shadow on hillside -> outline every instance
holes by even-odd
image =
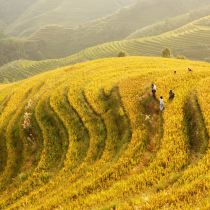
[[[117,143],[116,141],[114,147],[115,153],[115,159],[119,158],[122,152],[126,147],[129,142],[130,142],[132,133],[130,123],[129,117],[127,116],[126,111],[123,105],[119,91],[119,87],[118,86],[114,86],[109,93],[106,93],[104,89],[101,89],[99,93],[99,99],[102,103],[103,108],[104,112],[103,115],[107,117],[109,120],[110,124],[112,127],[112,135],[116,137],[114,138],[117,139]]]
[[[184,121],[187,135],[188,145],[190,152],[190,162],[201,158],[207,150],[208,146],[209,137],[207,129],[205,125],[204,117],[203,117],[201,109],[196,95],[192,94],[186,98],[186,101],[183,109],[184,113]]]

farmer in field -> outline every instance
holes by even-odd
[[[164,101],[162,95],[160,98],[160,111],[162,112],[164,109]]]
[[[170,90],[169,93],[169,100],[173,100],[175,96],[174,92],[172,91],[174,90]]]
[[[152,94],[154,98],[156,98],[156,94],[157,88],[155,84],[152,84]]]

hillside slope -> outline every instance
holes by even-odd
[[[166,20],[155,23],[142,28],[130,34],[127,38],[128,39],[135,39],[144,37],[160,35],[160,34],[174,30],[187,24],[201,18],[209,15],[210,13],[210,5],[206,5],[204,8],[193,10],[182,15],[166,19]]]
[[[77,56],[81,55],[81,57],[89,59],[94,59],[103,57],[116,56],[120,51],[124,51],[129,55],[141,55],[160,56],[163,49],[167,47],[170,48],[175,56],[182,55],[194,60],[201,60],[210,61],[210,24],[209,26],[210,15],[200,19],[186,25],[175,30],[156,36],[149,37],[137,39],[125,40],[107,43],[90,48],[80,52]]]
[[[4,65],[0,67],[0,83],[8,83],[17,81],[25,79],[38,74],[44,72],[52,70],[56,68],[63,67],[69,65],[78,63],[86,61],[88,61],[88,57],[87,59],[81,52],[81,54],[77,54],[66,57],[59,59],[51,59],[38,61],[22,60],[17,60]]]
[[[209,148],[210,122],[209,86],[210,78],[210,64],[206,63],[171,59],[136,57],[103,59],[70,66],[64,68],[39,75],[21,82],[0,86],[0,193],[0,209],[119,209],[123,210],[134,209],[204,209],[209,206],[210,178],[210,152]],[[161,95],[165,98],[165,109],[163,113],[159,113],[159,103],[150,94],[150,87],[152,82],[156,83],[158,88],[157,97]],[[172,102],[167,101],[169,89],[174,89],[175,98]],[[194,72],[188,72],[188,67],[192,68]]]
[[[195,0],[188,0],[184,1],[180,0],[176,1],[166,0],[160,0],[156,1],[150,0],[142,0],[132,6],[122,9],[109,16],[92,21],[86,24],[82,24],[78,27],[74,28],[69,27],[65,24],[55,25],[56,21],[53,22],[53,18],[50,19],[53,25],[49,25],[45,26],[46,21],[42,21],[44,27],[34,33],[30,36],[20,40],[14,39],[5,40],[0,42],[0,65],[18,59],[42,60],[44,59],[61,58],[80,51],[86,48],[106,42],[123,39],[135,31],[141,28],[155,23],[162,20],[189,12],[194,9],[198,9],[210,4],[210,0],[205,0],[201,1]],[[30,29],[31,26],[36,27],[36,24],[30,23],[30,25],[25,25],[20,31],[24,32],[24,28]],[[66,15],[62,15],[62,18],[67,18],[70,22],[71,18]],[[94,2],[87,6],[84,5],[84,10],[89,8]],[[105,7],[105,5],[99,3],[100,7]],[[21,20],[21,23],[29,22]],[[70,5],[66,5],[66,10]],[[68,14],[72,14],[68,9]],[[65,23],[65,19],[61,21]],[[30,18],[26,19],[30,21]]]
[[[194,9],[202,8],[204,6],[210,5],[210,0],[199,1],[197,0],[188,0],[184,1],[180,0],[175,1],[165,0],[144,0],[140,1],[132,7],[125,9],[123,9],[117,13],[101,20],[95,21],[89,24],[83,26],[74,32],[70,38],[70,42],[72,39],[72,45],[71,49],[73,53],[79,49],[83,49],[100,43],[124,39],[130,34],[139,29],[152,24],[168,18],[183,14],[190,11]],[[79,42],[79,46],[76,46],[77,42]]]
[[[61,59],[57,59],[38,61],[15,61],[1,67],[0,68],[0,82],[8,82],[20,80],[44,71],[47,71],[59,67],[72,64],[95,59],[109,57],[116,57],[120,51],[126,52],[129,55],[138,55],[161,56],[161,51],[166,47],[170,48],[175,56],[179,55],[184,56],[190,59],[210,61],[210,26],[209,24],[210,16],[207,16],[184,26],[176,30],[162,34],[162,35],[152,37],[129,40],[120,41],[107,43],[83,50],[78,53]]]
[[[107,1],[99,0],[43,0],[35,0],[25,1],[19,0],[19,4],[17,8],[13,6],[14,4],[13,0],[6,1],[2,0],[0,3],[0,18],[6,21],[8,25],[6,31],[7,33],[15,35],[26,35],[31,33],[46,25],[53,24],[60,24],[64,26],[74,27],[80,24],[82,24],[94,19],[108,15],[123,7],[132,4],[137,0],[105,0]]]
[[[0,20],[4,23],[8,25],[16,19],[23,13],[33,4],[39,0],[18,0],[16,1],[14,2],[14,0],[0,0]],[[16,3],[15,7],[14,4],[15,2]],[[17,4],[16,2],[17,2],[19,3]]]

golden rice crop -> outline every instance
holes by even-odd
[[[2,164],[0,168],[0,209],[126,209],[190,209],[194,208],[202,209],[209,205],[210,168],[209,153],[210,114],[209,95],[210,65],[206,63],[172,59],[137,57],[103,59],[74,65],[48,72],[20,82],[0,86],[0,149],[2,153],[0,160]],[[150,91],[152,82],[157,85],[157,100],[152,97]],[[158,97],[163,96],[165,103],[164,111],[160,113]],[[176,93],[173,101],[168,101],[168,93],[171,88]],[[190,66],[192,72],[187,71]]]

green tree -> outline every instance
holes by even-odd
[[[171,52],[169,48],[165,48],[162,52],[162,57],[169,58],[171,57]]]
[[[124,52],[119,52],[118,55],[118,57],[126,57],[126,53]]]

